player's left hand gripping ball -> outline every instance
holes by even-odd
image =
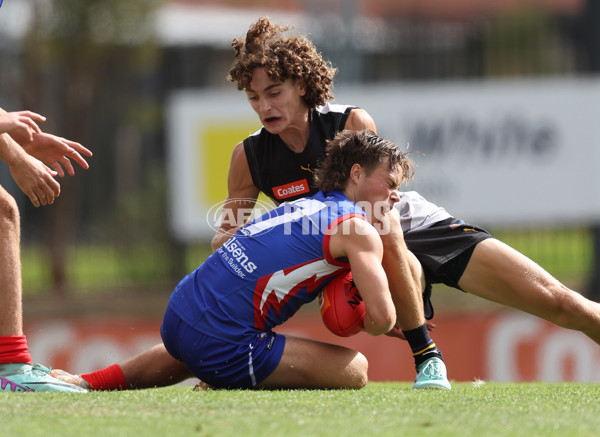
[[[324,288],[320,297],[320,310],[323,322],[328,329],[336,335],[346,337],[354,335],[361,331],[364,327],[365,305],[356,286],[352,280],[352,273],[349,271],[334,277]]]

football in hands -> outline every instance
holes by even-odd
[[[361,331],[364,327],[365,305],[352,279],[352,273],[348,271],[337,276],[328,283],[322,291],[319,302],[322,319],[325,325],[330,331],[339,336],[346,337],[354,335]]]

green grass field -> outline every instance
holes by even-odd
[[[413,391],[409,383],[370,383],[365,389],[358,391],[193,391],[188,387],[176,387],[139,391],[78,394],[34,393],[17,394],[1,393],[0,412],[4,419],[0,432],[1,436],[170,436],[270,436],[311,436],[536,436],[597,436],[600,431],[600,384],[556,383],[498,384],[454,383],[452,391]]]

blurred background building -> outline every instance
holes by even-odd
[[[168,290],[181,275],[198,265],[209,252],[205,238],[176,239],[168,224],[171,218],[167,166],[169,139],[167,134],[168,102],[173,92],[204,90],[235,89],[225,78],[233,57],[230,40],[243,34],[263,14],[278,23],[295,25],[296,31],[308,34],[323,55],[337,67],[336,89],[369,85],[475,83],[511,78],[586,78],[598,74],[600,67],[600,5],[593,0],[495,0],[491,1],[457,0],[451,2],[395,0],[170,0],[6,0],[0,9],[0,106],[8,110],[29,109],[48,115],[44,130],[79,141],[94,151],[90,169],[63,181],[63,192],[54,207],[35,209],[15,187],[5,166],[0,168],[0,181],[18,200],[23,216],[24,285],[26,293],[68,294],[77,291],[95,292],[110,289]],[[600,287],[594,260],[598,258],[598,224],[585,218],[574,223],[546,221],[534,229],[495,226],[491,229],[570,284],[591,294]],[[560,175],[567,180],[579,175]]]

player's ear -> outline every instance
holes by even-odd
[[[294,84],[298,90],[299,96],[303,97],[306,93],[306,82],[302,79],[296,79]]]
[[[360,179],[363,175],[363,170],[361,165],[357,163],[354,163],[350,170],[350,178],[354,183],[358,183]]]

